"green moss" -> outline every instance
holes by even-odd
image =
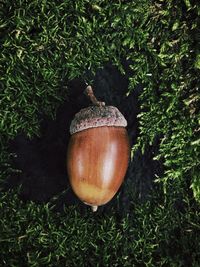
[[[14,172],[10,159],[13,155],[8,153],[8,141],[23,131],[30,138],[40,134],[39,123],[39,115],[44,113],[53,117],[57,108],[67,96],[67,89],[60,85],[80,75],[86,79],[88,70],[94,72],[106,62],[111,61],[124,73],[120,59],[125,58],[130,61],[133,75],[130,79],[128,94],[134,89],[135,85],[142,82],[145,88],[141,96],[142,110],[138,117],[140,122],[140,134],[136,147],[144,148],[145,144],[152,144],[156,136],[160,136],[161,141],[158,155],[155,155],[155,160],[160,158],[164,161],[165,173],[156,180],[163,185],[159,195],[164,195],[165,205],[160,198],[156,203],[134,206],[131,215],[119,222],[114,212],[108,217],[92,217],[88,215],[82,218],[74,209],[67,209],[66,214],[62,216],[52,213],[48,206],[21,203],[15,195],[10,192],[1,194],[0,228],[1,262],[4,266],[187,266],[199,266],[199,226],[197,209],[187,204],[186,211],[181,213],[172,208],[172,204],[178,196],[187,202],[189,187],[193,190],[195,199],[200,202],[199,151],[199,73],[199,49],[198,44],[200,40],[200,3],[194,0],[156,1],[114,1],[96,0],[91,3],[87,0],[69,1],[7,1],[0,2],[0,138],[1,181]]]
[[[142,205],[132,204],[131,207],[132,213],[120,219],[114,211],[110,211],[109,215],[95,215],[90,211],[83,216],[79,212],[76,207],[70,207],[66,208],[64,213],[60,214],[53,211],[51,205],[38,205],[33,203],[25,204],[20,201],[15,192],[9,192],[2,195],[0,199],[0,230],[1,262],[2,266],[129,266],[198,266],[200,248],[199,244],[200,220],[199,211],[185,200],[185,212],[181,213],[170,203],[166,204],[155,205],[153,200]]]

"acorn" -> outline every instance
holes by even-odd
[[[67,167],[70,183],[74,192],[82,202],[92,207],[92,211],[96,211],[98,207],[105,204],[111,200],[118,190],[122,183],[127,170],[129,158],[130,150],[129,140],[126,128],[127,124],[127,121],[117,108],[113,106],[105,106],[105,102],[99,102],[93,94],[92,86],[88,86],[86,89],[86,93],[94,105],[79,111],[75,116],[70,126],[71,137],[69,142],[67,154]]]

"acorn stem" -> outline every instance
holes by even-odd
[[[88,85],[85,90],[85,93],[93,104],[93,105],[98,106],[100,107],[105,106],[105,102],[99,101],[98,101],[93,92],[93,90],[91,86],[92,85]]]
[[[98,207],[99,206],[91,206],[92,211],[95,212],[97,211]]]

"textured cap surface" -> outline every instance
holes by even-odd
[[[116,107],[112,106],[103,106],[101,107],[97,106],[90,106],[90,107],[82,109],[76,114],[70,126],[70,133],[73,134],[77,132],[91,128],[105,126],[127,127],[127,122],[123,115],[121,113]]]

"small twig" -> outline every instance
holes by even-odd
[[[105,106],[105,102],[98,101],[93,92],[93,90],[91,86],[89,85],[88,85],[85,90],[84,92],[88,97],[93,104],[93,105],[98,106],[100,107]]]

